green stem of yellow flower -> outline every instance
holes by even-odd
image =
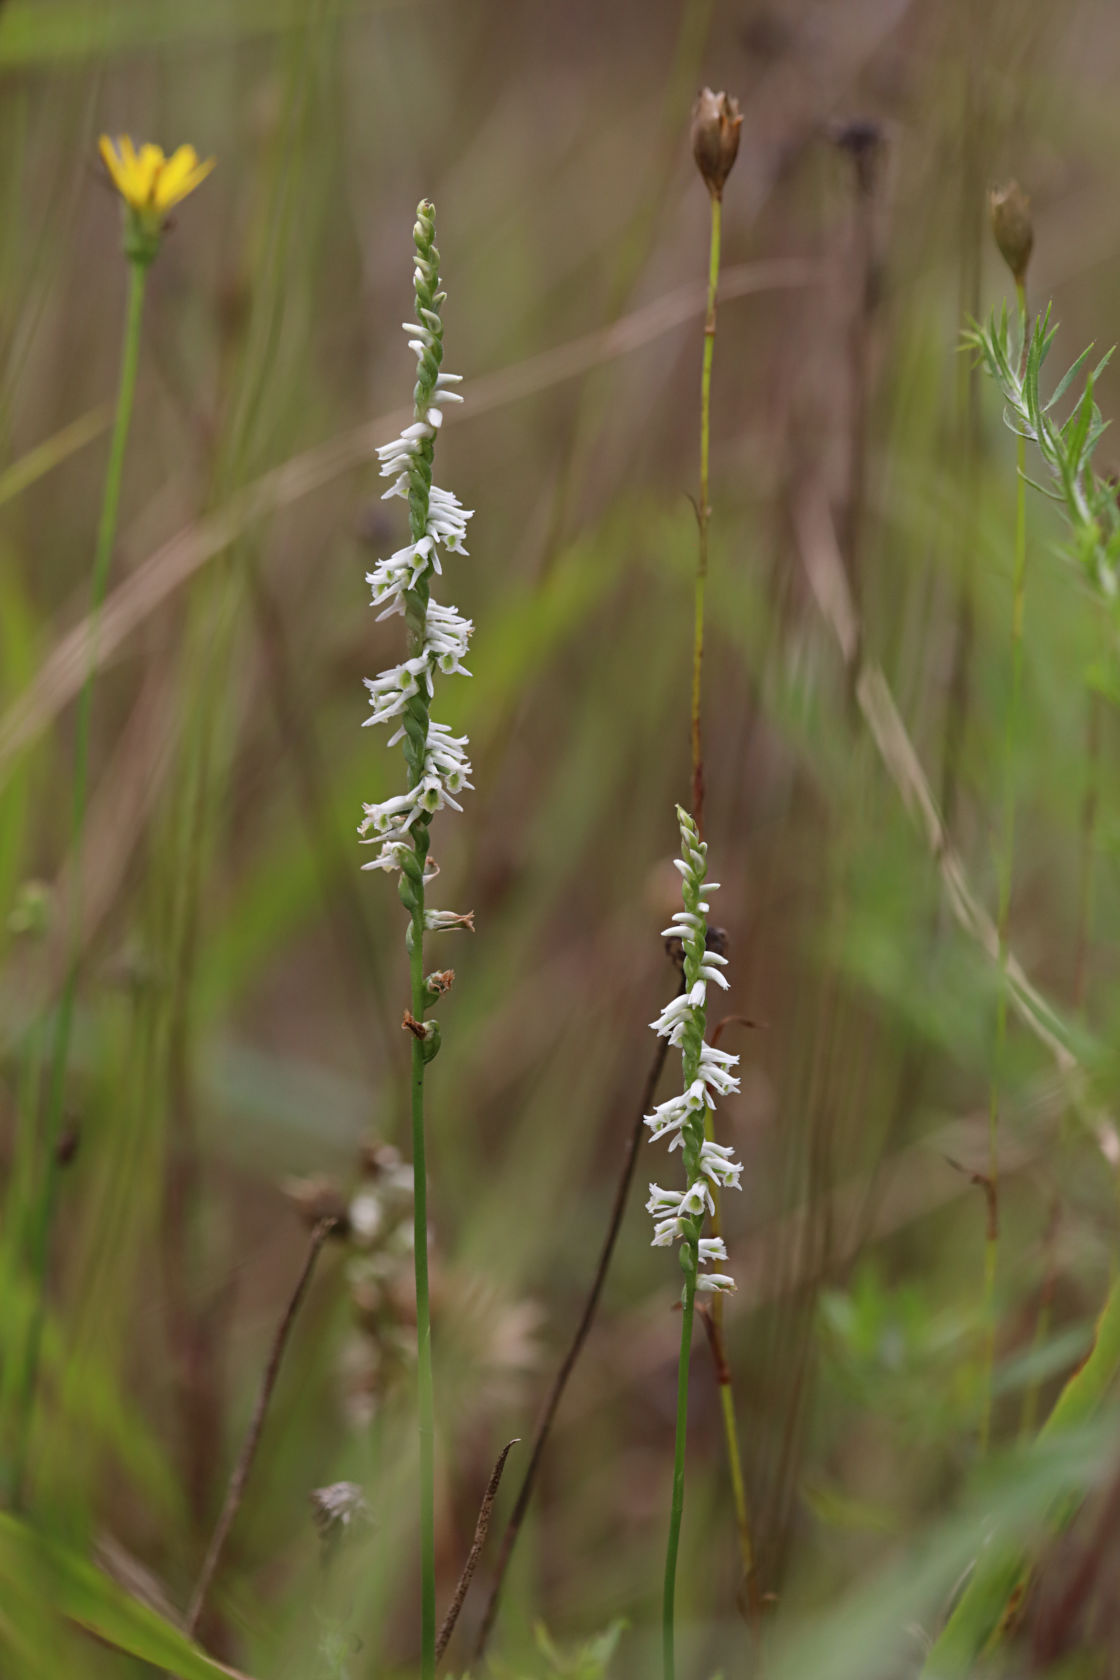
[[[989,1210],[984,1263],[984,1343],[979,1444],[981,1455],[987,1451],[990,1438],[996,1327],[995,1295],[999,1244],[999,1130],[1001,1085],[1007,1033],[1007,965],[1009,919],[1013,880],[1015,832],[1014,759],[1018,733],[1022,678],[1026,569],[1025,440],[1017,437],[1017,486],[1011,645],[1011,686],[1005,719],[1001,842],[999,864],[997,923],[999,974],[995,1041],[989,1099],[987,1190]],[[1017,284],[1021,344],[1024,356],[1028,323],[1025,289],[1021,280]]]
[[[142,320],[148,262],[129,261],[129,286],[116,409],[91,578],[87,673],[78,699],[73,790],[66,966],[56,1022],[47,1092],[46,1119],[41,1157],[42,1191],[29,1246],[35,1301],[26,1352],[17,1425],[18,1437],[11,1479],[13,1504],[22,1498],[26,1464],[28,1432],[37,1379],[46,1306],[47,1275],[58,1182],[58,1151],[81,951],[82,890],[92,715],[101,613],[106,595],[117,526],[124,461],[132,414],[140,350]]]

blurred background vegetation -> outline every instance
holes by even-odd
[[[172,1619],[188,1603],[274,1330],[306,1253],[308,1211],[355,1195],[352,1234],[328,1244],[294,1334],[249,1487],[200,1632],[208,1649],[255,1676],[318,1674],[331,1593],[346,1598],[346,1673],[407,1673],[417,1612],[409,1255],[402,1234],[406,968],[399,903],[355,843],[361,803],[389,793],[398,767],[367,732],[361,679],[395,660],[399,625],[373,623],[363,572],[404,538],[369,463],[408,405],[411,216],[421,194],[437,203],[449,366],[468,375],[436,475],[478,512],[445,594],[476,622],[471,682],[450,686],[441,716],[470,732],[477,793],[435,835],[449,903],[474,908],[430,1081],[441,1596],[450,1596],[498,1447],[531,1427],[582,1305],[654,1042],[647,1026],[676,983],[657,936],[675,896],[673,802],[688,795],[688,686],[707,198],[687,151],[688,109],[703,82],[739,95],[743,145],[724,198],[724,289],[715,351],[706,822],[729,945],[743,1091],[720,1114],[747,1171],[724,1212],[737,1293],[726,1316],[765,1630],[744,1619],[715,1383],[697,1340],[679,1617],[686,1674],[781,1675],[913,1674],[994,1508],[1029,1530],[1052,1489],[1009,1453],[1083,1354],[1117,1259],[1118,792],[1112,627],[1061,555],[1058,519],[1032,495],[1022,723],[1011,758],[1018,821],[1011,947],[1056,1013],[1057,1050],[1013,1013],[1005,1069],[994,1459],[977,1471],[987,1112],[999,969],[955,908],[914,792],[919,765],[977,903],[995,917],[1016,472],[997,397],[958,351],[961,323],[1011,292],[986,227],[987,185],[1017,175],[1035,206],[1031,305],[1055,298],[1062,361],[1116,332],[1120,33],[1104,0],[850,0],[504,3],[499,0],[4,0],[0,5],[0,1143],[6,1231],[19,1228],[26,1146],[42,1117],[44,1047],[64,965],[73,715],[125,295],[118,209],[96,157],[101,131],[196,145],[218,168],[178,214],[153,275],[95,712],[80,984],[43,1342],[21,1499],[39,1528]],[[539,1618],[563,1653],[625,1618],[612,1675],[651,1673],[668,1503],[678,1330],[675,1263],[651,1247],[640,1191],[665,1163],[646,1149],[600,1315],[559,1417],[492,1647],[513,1674],[570,1672],[532,1634]],[[1046,1563],[1020,1638],[1021,1672],[1120,1675],[1115,1509],[1115,1429],[1101,1427],[1070,1468],[1091,1499]],[[53,1613],[49,1570],[0,1605],[5,1675],[151,1673]],[[347,1478],[369,1502],[343,1586],[324,1586],[311,1491]],[[845,580],[913,751],[868,727],[842,646]],[[6,1243],[0,1354],[16,1370],[36,1288]],[[450,1665],[465,1670],[484,1595],[468,1600]],[[1086,1567],[1096,1573],[1064,1621],[1053,1607]]]

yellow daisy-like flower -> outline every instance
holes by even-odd
[[[168,158],[157,144],[146,143],[136,150],[130,137],[121,135],[115,142],[103,134],[99,143],[101,156],[126,209],[125,251],[129,259],[146,265],[153,260],[158,250],[162,231],[169,211],[198,186],[214,167],[214,159],[201,161],[193,146],[183,144]]]
[[[122,136],[115,142],[103,134],[99,143],[101,155],[119,193],[130,208],[162,217],[177,203],[190,194],[214,167],[214,158],[201,162],[193,146],[183,144],[168,158],[157,144],[145,143],[137,153],[130,136]]]

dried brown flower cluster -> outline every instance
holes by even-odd
[[[742,118],[737,99],[722,91],[717,93],[705,87],[699,95],[693,110],[691,133],[692,150],[698,168],[712,196],[721,199],[723,187],[734,165],[738,153]]]

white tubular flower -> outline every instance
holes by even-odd
[[[408,838],[408,830],[405,829],[383,840],[380,850],[373,859],[361,865],[362,870],[375,870],[396,871],[401,868],[401,853],[410,849]]]
[[[397,551],[386,559],[378,561],[372,571],[366,574],[366,580],[371,586],[372,604],[376,606],[389,602],[378,615],[379,622],[395,613],[404,613],[404,593],[413,587],[433,556],[434,544],[430,537],[424,536],[420,540]]]
[[[687,1223],[682,1219],[674,1217],[668,1217],[655,1222],[654,1229],[654,1235],[651,1241],[651,1246],[658,1246],[669,1247],[688,1233]]]
[[[675,1217],[679,1215],[683,1198],[682,1193],[665,1189],[651,1182],[649,1197],[646,1204],[646,1211],[657,1218],[669,1215]]]
[[[682,910],[674,913],[671,919],[672,925],[662,931],[662,938],[677,937],[684,939],[699,930],[702,934],[706,932],[705,917],[709,908],[706,902],[697,906],[696,912]]]
[[[454,607],[444,607],[434,601],[429,601],[425,623],[425,645],[433,654],[437,667],[442,674],[471,674],[461,662],[466,655],[470,636],[473,631],[473,622],[463,618]]]
[[[702,1177],[693,1181],[681,1201],[681,1214],[696,1217],[702,1215],[705,1211],[711,1214],[715,1211],[711,1190]]]
[[[705,981],[715,981],[723,990],[728,990],[728,982],[716,965],[726,965],[728,959],[713,951],[707,951],[699,969],[699,975]]]
[[[403,741],[409,773],[408,793],[367,807],[359,832],[380,850],[367,868],[402,869],[410,880],[400,890],[412,896],[428,877],[427,822],[444,807],[461,810],[456,796],[472,786],[466,738],[431,720],[429,709],[437,675],[469,674],[465,661],[474,624],[454,609],[431,599],[431,581],[442,572],[441,550],[466,555],[465,538],[470,514],[451,493],[432,484],[433,447],[443,421],[443,404],[461,399],[453,389],[460,376],[441,371],[442,345],[441,302],[431,206],[421,205],[416,224],[416,320],[404,325],[418,362],[413,420],[396,439],[377,448],[380,475],[391,482],[384,497],[400,496],[409,502],[411,541],[376,563],[366,577],[379,621],[401,613],[409,630],[411,657],[367,682],[371,711],[366,724],[398,724],[389,745]],[[406,855],[409,848],[417,854],[411,863]]]
[[[417,802],[415,790],[409,793],[392,797],[378,804],[370,804],[363,807],[365,814],[359,832],[380,837],[397,830],[406,833],[415,813]]]
[[[738,1058],[704,1042],[700,1052],[699,1074],[705,1085],[721,1095],[727,1095],[739,1090],[739,1079],[732,1074],[731,1069],[738,1064]]]
[[[438,777],[446,789],[453,793],[472,786],[469,778],[472,773],[472,767],[463,749],[468,745],[468,737],[454,737],[448,727],[433,721],[430,725],[425,760],[425,770],[428,775]]]
[[[670,1152],[682,1143],[682,1130],[694,1109],[689,1093],[685,1093],[656,1106],[652,1112],[644,1117],[644,1124],[650,1127],[651,1139],[656,1141],[668,1136],[672,1139],[669,1144]]]
[[[716,1144],[706,1136],[707,1117],[715,1106],[715,1097],[738,1091],[737,1058],[706,1043],[708,982],[728,989],[723,971],[728,959],[707,947],[707,902],[703,894],[717,890],[718,884],[704,881],[707,851],[689,814],[678,808],[683,856],[674,862],[682,877],[683,909],[675,913],[663,936],[681,939],[683,947],[683,989],[651,1024],[652,1029],[682,1051],[683,1093],[658,1105],[644,1118],[653,1139],[667,1139],[670,1150],[681,1148],[687,1188],[675,1192],[652,1184],[646,1206],[654,1221],[653,1247],[682,1242],[681,1263],[687,1277],[704,1293],[724,1292],[734,1288],[733,1279],[721,1273],[699,1275],[698,1267],[727,1260],[723,1239],[701,1235],[705,1218],[716,1213],[714,1188],[739,1187],[742,1169],[729,1146]]]
[[[733,1151],[730,1146],[721,1145],[706,1140],[702,1145],[700,1161],[701,1170],[713,1183],[726,1187],[739,1189],[742,1166],[733,1159]]]
[[[690,1008],[687,998],[678,995],[668,1003],[656,1021],[650,1024],[652,1028],[659,1036],[668,1037],[671,1042],[675,1042],[673,1035],[683,1023],[690,1019]]]
[[[454,494],[431,484],[427,533],[435,541],[443,543],[449,552],[468,553],[463,544],[466,533],[467,522],[473,515],[471,510],[465,510]]]

